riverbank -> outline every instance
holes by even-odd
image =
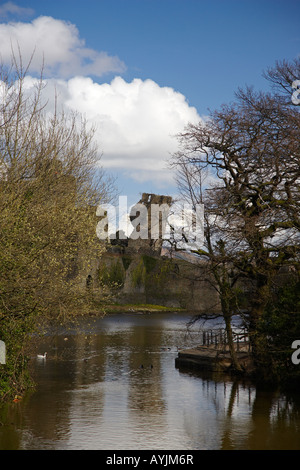
[[[113,303],[109,304],[100,305],[101,312],[106,313],[153,313],[162,312],[169,313],[174,312],[188,313],[187,309],[177,308],[173,308],[160,305],[152,304],[139,304],[131,303],[125,304]]]

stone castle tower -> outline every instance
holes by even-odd
[[[148,235],[146,239],[144,238],[132,239],[129,235],[127,250],[125,251],[133,253],[141,253],[155,255],[159,256],[161,252],[163,241],[163,234],[165,229],[163,221],[163,212],[166,214],[169,210],[172,203],[172,196],[159,195],[148,193],[143,193],[141,198],[137,205],[132,208],[130,215],[131,223],[139,216],[138,206],[142,205],[146,207],[148,216],[147,218],[148,230]],[[161,210],[160,220],[156,227],[153,228],[154,212],[154,205],[156,210]],[[154,237],[153,236],[153,229],[159,235]]]

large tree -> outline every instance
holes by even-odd
[[[204,202],[206,215],[206,245],[198,253],[206,257],[215,273],[222,304],[229,305],[227,300],[231,299],[231,312],[239,313],[232,309],[232,301],[236,299],[234,288],[238,279],[249,282],[251,287],[246,318],[255,359],[260,363],[263,355],[259,324],[278,281],[278,273],[285,265],[299,273],[300,233],[299,205],[300,163],[300,110],[292,104],[291,96],[294,91],[290,82],[290,99],[286,98],[288,80],[300,74],[300,60],[289,65],[285,62],[276,64],[275,69],[269,69],[266,75],[277,88],[269,93],[256,92],[251,88],[237,91],[235,102],[211,113],[208,119],[195,125],[190,124],[179,137],[181,150],[173,156],[172,163],[177,168],[182,187],[190,197]],[[205,192],[195,189],[193,179],[209,169],[213,180]],[[226,263],[226,276],[218,279]],[[284,94],[278,91],[284,88]]]
[[[111,192],[111,186],[99,166],[99,153],[93,142],[93,133],[82,118],[76,114],[48,113],[42,99],[43,79],[36,80],[36,87],[29,92],[26,86],[26,71],[22,67],[22,63],[14,58],[11,70],[2,68],[0,87],[0,207],[1,219],[0,242],[0,339],[5,342],[7,355],[6,364],[0,367],[0,395],[5,396],[13,390],[20,392],[25,385],[27,340],[38,322],[45,324],[49,320],[61,320],[76,309],[83,309],[88,303],[89,299],[81,288],[83,276],[91,260],[102,253],[103,249],[96,235],[96,208],[100,201],[108,202]]]

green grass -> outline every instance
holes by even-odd
[[[178,308],[173,308],[160,305],[152,304],[122,304],[115,302],[116,303],[108,304],[104,307],[108,312],[111,311],[116,311],[116,310],[124,312],[124,313],[130,311],[183,311],[186,309]]]

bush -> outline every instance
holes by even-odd
[[[290,347],[295,339],[300,340],[300,280],[292,282],[278,290],[275,294],[273,299],[269,303],[265,312],[260,328],[262,335],[265,340],[264,348],[265,354],[265,362],[264,366],[268,368],[269,372],[269,376],[286,383],[294,381],[300,381],[300,365],[292,364],[291,357],[294,350]]]

